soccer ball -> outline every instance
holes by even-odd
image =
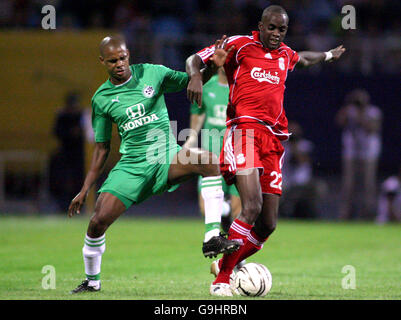
[[[265,296],[270,290],[272,286],[272,277],[270,272],[267,267],[261,264],[257,263],[248,263],[241,267],[235,275],[232,284],[232,290],[237,293],[243,296]]]

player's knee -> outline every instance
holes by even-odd
[[[262,202],[257,199],[254,199],[254,201],[248,203],[243,206],[243,211],[251,213],[254,215],[256,215],[260,214],[262,207]]]
[[[88,229],[88,235],[90,235],[92,237],[99,237],[103,235],[107,229],[109,225],[107,221],[99,216],[95,214],[95,216],[94,214],[90,220],[90,221]]]

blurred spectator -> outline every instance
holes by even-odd
[[[323,20],[317,22],[312,31],[305,41],[307,45],[309,50],[316,51],[324,51],[328,48],[332,48],[338,45],[332,34],[330,32],[329,26],[327,22]]]
[[[114,28],[123,33],[128,41],[135,42],[140,52],[132,59],[136,62],[149,61],[163,64],[181,70],[183,66],[182,60],[185,56],[221,35],[247,34],[249,30],[256,30],[263,9],[273,3],[281,5],[288,10],[290,18],[290,26],[288,34],[288,43],[298,50],[315,50],[321,47],[325,49],[333,46],[326,43],[344,44],[347,49],[347,53],[342,60],[337,63],[337,69],[344,73],[360,73],[367,75],[382,73],[398,73],[401,65],[401,49],[399,13],[401,9],[401,1],[335,0],[301,0],[297,1],[285,0],[278,1],[260,0],[156,0],[140,1],[118,0],[113,1],[99,0],[76,1],[60,0],[0,0],[0,28],[28,28],[39,29],[42,16],[41,9],[43,5],[50,4],[56,7],[57,15],[57,31],[70,30],[84,30],[90,28]],[[353,5],[356,10],[356,30],[341,29],[342,14],[340,9],[345,5]],[[316,67],[301,71],[307,73],[320,73],[320,69]],[[132,48],[132,43],[127,45]]]
[[[182,70],[183,66],[183,61],[182,48],[181,50],[182,41],[186,32],[185,26],[180,19],[173,15],[161,15],[155,18],[154,23],[152,23],[152,35],[154,39],[153,55],[152,60],[156,63],[162,63],[171,68],[178,70]]]
[[[330,32],[329,25],[325,20],[322,20],[318,22],[317,21],[311,32],[305,40],[308,50],[315,51],[325,51],[329,48],[335,48],[338,44],[333,36]],[[311,68],[311,72],[318,72],[324,67],[320,63]]]
[[[342,138],[342,201],[339,219],[349,219],[356,208],[354,208],[354,200],[360,193],[362,207],[360,213],[360,217],[367,218],[374,212],[375,208],[377,163],[381,152],[381,134],[382,112],[377,106],[370,104],[370,96],[366,90],[362,89],[357,89],[350,92],[346,98],[345,104],[338,112],[335,119],[337,124],[343,129]]]
[[[14,14],[14,10],[13,1],[11,0],[2,0],[4,1],[0,1],[0,27],[7,27],[9,26]]]
[[[245,20],[246,25],[244,30],[257,30],[257,25],[260,20],[263,9],[268,6],[267,1],[253,0],[244,0],[242,1],[237,1],[237,6],[240,11],[243,15]]]
[[[153,42],[148,41],[152,36],[152,29],[151,31],[152,22],[151,18],[147,14],[138,12],[134,19],[129,21],[127,25],[122,28],[122,33],[127,42],[128,49],[130,50],[130,55],[131,63],[142,63],[145,61],[153,61],[154,54],[152,49],[153,47]]]
[[[130,20],[134,19],[135,17],[135,8],[133,3],[129,1],[122,1],[118,4],[116,4],[113,20],[113,27],[116,29],[123,29],[129,24]]]
[[[378,206],[378,214],[376,217],[376,222],[379,224],[383,224],[389,222],[401,222],[401,166],[398,175],[394,175],[389,177],[382,183],[379,197]]]
[[[84,170],[84,142],[85,136],[83,111],[79,102],[80,96],[75,92],[69,92],[65,98],[65,105],[57,112],[53,132],[59,141],[59,147],[57,151],[51,158],[50,163],[49,182],[50,192],[55,199],[61,211],[66,211],[71,200],[79,191],[83,182]]]
[[[318,186],[320,182],[313,178],[312,159],[313,143],[303,137],[303,131],[300,125],[296,122],[289,122],[289,130],[292,134],[289,140],[283,143],[285,149],[284,162],[282,170],[284,184],[283,187],[283,195],[281,200],[280,215],[287,217],[300,218],[317,218],[317,200],[320,195],[318,192]],[[320,192],[324,189],[320,187]]]

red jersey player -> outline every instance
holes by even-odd
[[[346,49],[341,46],[326,52],[295,51],[282,42],[287,32],[289,19],[285,10],[281,6],[271,5],[264,10],[257,30],[248,36],[223,37],[220,41],[223,45],[207,47],[187,59],[186,69],[191,78],[187,90],[188,98],[201,106],[202,86],[200,72],[202,65],[213,63],[222,50],[226,58],[224,65],[230,89],[227,111],[227,128],[220,157],[220,169],[227,183],[235,183],[240,195],[243,208],[241,214],[232,224],[229,231],[229,239],[238,241],[241,245],[236,252],[224,255],[222,259],[212,264],[212,272],[217,276],[210,288],[210,294],[220,296],[232,296],[229,279],[235,265],[261,249],[264,243],[275,229],[277,223],[279,202],[281,191],[281,168],[285,151],[280,140],[286,140],[289,136],[286,117],[283,105],[283,98],[288,70],[292,71],[295,66],[308,66],[324,61],[330,61],[338,59]]]

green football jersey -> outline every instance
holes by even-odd
[[[221,84],[218,80],[218,75],[214,75],[203,87],[202,104],[200,109],[196,103],[191,105],[190,112],[192,114],[201,114],[205,113],[205,120],[201,136],[202,148],[206,149],[218,155],[219,155],[222,147],[224,133],[226,126],[226,111],[228,102],[229,90],[228,85]]]
[[[171,148],[176,151],[176,140],[172,132],[164,97],[164,93],[177,92],[185,88],[188,82],[188,75],[184,72],[175,71],[161,65],[145,64],[137,64],[129,66],[133,75],[124,84],[114,85],[108,80],[98,88],[92,99],[92,124],[96,142],[103,142],[111,140],[112,123],[116,123],[121,140],[120,153],[125,157],[129,157],[131,161],[140,162],[147,160],[154,162],[163,163]]]

